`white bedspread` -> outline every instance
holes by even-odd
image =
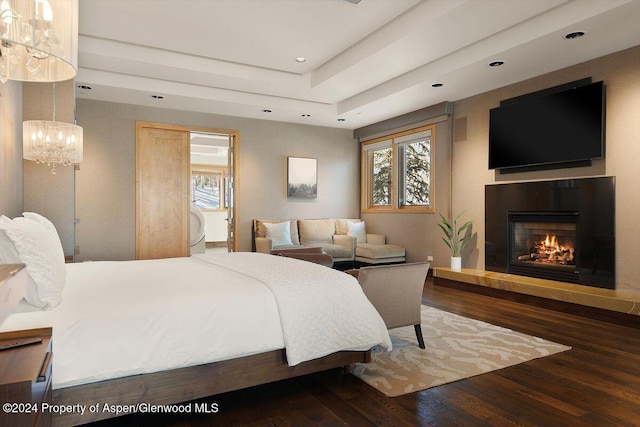
[[[236,254],[232,257],[208,257],[206,261],[247,275],[267,285],[276,297],[283,332],[288,364],[292,366],[305,361],[317,358],[342,350],[366,350],[376,345],[383,345],[390,350],[391,342],[384,322],[363,293],[361,287],[352,276],[319,265],[284,257],[276,257],[278,262],[274,262],[274,257],[245,252]]]
[[[390,347],[389,337],[382,320],[363,294],[355,280],[346,274],[317,265],[288,258],[252,253],[237,253],[144,261],[88,262],[67,265],[67,280],[61,304],[52,311],[33,310],[26,303],[20,308],[26,312],[12,314],[0,327],[2,331],[53,326],[53,389],[132,375],[190,366],[286,348],[288,363],[292,365],[340,350],[365,350],[377,344]]]

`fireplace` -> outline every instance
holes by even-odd
[[[579,273],[576,269],[576,263],[579,252],[576,247],[577,236],[578,212],[508,212],[508,273],[573,283],[578,283]]]
[[[485,186],[485,269],[487,270],[604,288],[615,289],[615,177],[610,177],[589,178],[490,185]]]

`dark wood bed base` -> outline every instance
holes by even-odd
[[[361,362],[371,362],[371,351],[345,351],[336,353],[292,367],[287,366],[284,349],[260,354],[202,365],[127,377],[53,390],[53,405],[84,405],[88,408],[92,405],[99,405],[98,412],[91,412],[87,409],[83,415],[76,411],[59,415],[54,414],[53,426],[70,426],[83,424],[114,417],[113,413],[101,410],[105,404],[114,405],[134,405],[138,403],[158,405],[180,403],[245,388]]]

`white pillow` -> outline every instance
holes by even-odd
[[[25,298],[28,303],[46,310],[52,309],[60,303],[66,278],[66,269],[63,250],[56,231],[54,237],[49,227],[31,219],[19,217],[9,222],[0,222],[0,227],[15,246],[20,262],[24,263],[28,274],[27,291]]]
[[[19,257],[16,249],[13,243],[9,237],[5,234],[3,225],[7,226],[11,226],[11,219],[1,214],[0,219],[0,264],[13,264],[20,263]]]
[[[365,221],[358,222],[354,222],[348,221],[347,223],[348,231],[347,235],[353,236],[357,239],[357,243],[365,243],[367,242],[365,225]]]
[[[51,238],[55,242],[59,245],[60,249],[60,254],[64,260],[64,254],[61,243],[59,235],[53,223],[42,215],[32,212],[23,212],[23,217],[37,222],[44,226]]]
[[[1,228],[2,224],[0,222],[0,264],[13,264],[20,263],[19,257],[16,249],[13,243]]]
[[[289,221],[286,221],[278,223],[270,223],[264,222],[263,224],[266,230],[266,237],[271,239],[273,247],[289,245],[292,245],[290,227]]]

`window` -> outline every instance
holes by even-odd
[[[372,195],[372,204],[375,206],[387,206],[391,205],[392,197],[391,189],[392,181],[392,148],[391,147],[375,150],[371,150],[372,162],[372,178],[373,182]]]
[[[226,190],[227,168],[225,167],[206,165],[192,165],[192,202],[199,208],[204,211],[220,211],[225,210],[228,205],[226,198]]]
[[[432,165],[434,126],[428,126],[366,142],[362,144],[363,174],[362,178],[363,186],[363,211],[371,212],[384,211],[434,212],[432,201],[433,190],[432,185]]]

